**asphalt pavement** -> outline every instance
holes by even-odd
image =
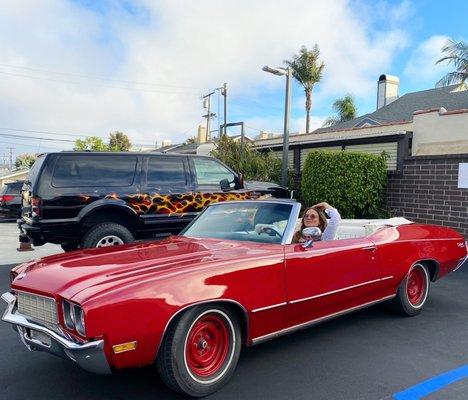
[[[272,341],[243,350],[236,371],[229,384],[209,398],[226,400],[237,399],[372,400],[468,400],[468,374],[463,378],[463,367],[468,369],[468,264],[461,269],[433,285],[424,311],[418,317],[406,318],[395,315],[382,304]],[[176,399],[181,398],[165,387],[152,367],[122,371],[109,376],[99,376],[83,371],[71,362],[41,352],[28,352],[9,325],[0,322],[0,338],[2,345],[0,356],[0,399],[87,399]],[[2,293],[8,289],[8,273],[11,265],[2,265],[0,269],[0,287]],[[451,384],[439,374],[458,376],[458,380]]]

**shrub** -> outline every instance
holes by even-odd
[[[281,176],[281,160],[275,156],[270,152],[262,153],[251,148],[248,144],[244,144],[244,148],[242,150],[240,142],[237,142],[228,137],[224,136],[217,142],[217,148],[210,153],[234,170],[243,174],[245,179],[279,183]]]
[[[324,201],[336,207],[340,212],[343,218],[373,218],[386,217],[384,194],[387,178],[387,170],[384,156],[379,156],[361,153],[344,152],[311,151],[306,159],[302,175],[302,195],[307,205],[312,205]]]

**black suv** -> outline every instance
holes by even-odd
[[[289,191],[278,186],[269,188],[252,185],[245,187],[242,177],[213,157],[155,153],[121,153],[61,152],[44,154],[35,162],[23,187],[22,198],[22,218],[18,223],[21,232],[20,242],[32,241],[35,246],[48,242],[60,244],[65,251],[82,248],[107,246],[131,242],[135,239],[156,238],[179,233],[207,204],[220,201],[250,199],[269,192],[275,197],[289,197]]]
[[[6,183],[0,190],[0,217],[12,218],[16,219],[21,216],[21,189],[23,185],[23,181],[18,181],[14,182]]]

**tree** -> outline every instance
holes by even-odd
[[[111,151],[129,151],[132,146],[132,145],[128,137],[125,133],[118,131],[111,133],[110,132],[109,149]]]
[[[247,180],[251,180],[279,182],[281,173],[281,162],[280,158],[274,156],[272,152],[264,153],[259,152],[253,149],[248,144],[241,145],[240,141],[235,141],[226,135],[222,135],[217,143],[217,147],[210,154],[217,158],[237,172],[241,172]]]
[[[310,117],[312,105],[312,93],[314,85],[320,81],[322,77],[322,73],[325,65],[323,61],[319,61],[320,50],[317,44],[315,44],[312,50],[308,50],[306,46],[302,46],[298,54],[294,55],[291,61],[285,60],[284,63],[292,69],[293,76],[304,88],[306,99],[305,105],[306,113],[306,133],[309,133],[310,127]]]
[[[15,161],[15,167],[18,169],[28,169],[33,165],[36,160],[38,156],[35,154],[20,154],[22,155],[18,155]]]
[[[333,109],[337,115],[332,117],[327,118],[323,125],[324,126],[330,126],[346,121],[356,118],[357,114],[357,110],[356,106],[354,102],[354,98],[349,94],[341,99],[337,99],[333,104]]]
[[[188,138],[185,142],[185,144],[194,144],[198,142],[198,139],[195,137],[192,137]]]
[[[463,85],[468,79],[468,43],[462,41],[458,42],[449,39],[446,45],[442,48],[442,52],[446,54],[435,63],[437,64],[446,61],[449,65],[453,64],[455,71],[449,72],[437,82],[436,86],[446,86],[454,84],[458,84]]]
[[[78,139],[75,141],[75,145],[74,150],[77,151],[109,151],[109,146],[105,143],[104,143],[103,139],[95,136],[89,136],[91,137],[87,137],[84,139]]]

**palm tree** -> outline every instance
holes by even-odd
[[[337,99],[333,104],[333,109],[337,116],[327,118],[323,125],[325,127],[331,126],[336,124],[356,118],[357,114],[357,109],[355,104],[354,99],[349,93],[341,99]]]
[[[306,46],[302,46],[298,54],[294,55],[291,61],[285,60],[284,63],[292,69],[293,76],[304,88],[306,99],[305,105],[306,113],[306,133],[309,133],[310,121],[310,116],[312,104],[312,93],[314,85],[322,79],[322,72],[325,65],[323,61],[319,61],[320,50],[317,44],[315,44],[312,50],[308,50]]]
[[[458,42],[449,39],[446,45],[442,48],[442,52],[446,54],[446,55],[437,61],[436,64],[446,61],[450,64],[452,63],[455,68],[455,71],[447,73],[444,77],[437,82],[436,86],[446,86],[454,84],[458,84],[463,85],[468,79],[468,43],[462,41]]]

